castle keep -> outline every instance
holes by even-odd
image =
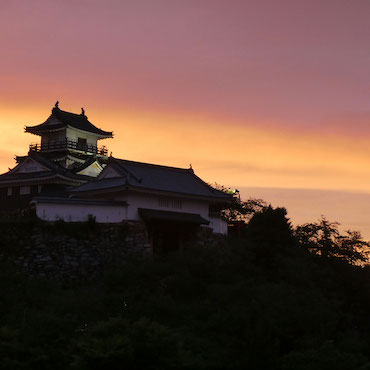
[[[100,140],[114,137],[113,133],[98,128],[89,121],[84,110],[79,114],[72,113],[61,110],[58,101],[45,123],[34,126],[27,126],[24,131],[41,137],[41,142],[30,144],[28,156],[16,157],[17,165],[7,173],[0,175],[1,210],[5,212],[35,206],[37,216],[42,220],[49,221],[63,220],[67,222],[81,222],[93,219],[100,223],[110,223],[135,222],[145,224],[152,246],[156,245],[165,248],[172,244],[179,244],[201,226],[210,228],[214,232],[223,234],[227,233],[227,225],[220,215],[210,212],[229,202],[231,196],[213,188],[196,176],[192,168],[178,168],[109,157],[107,147],[97,145]]]

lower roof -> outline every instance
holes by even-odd
[[[208,225],[209,221],[205,219],[198,214],[166,211],[149,209],[139,208],[139,214],[144,220],[149,221],[157,221],[178,222],[192,224],[199,224],[197,225],[203,224]]]
[[[65,197],[45,197],[39,196],[32,199],[33,203],[53,204],[57,204],[80,205],[86,205],[109,206],[113,206],[118,207],[127,206],[127,202],[123,201],[110,201],[90,199],[71,198]]]
[[[79,168],[85,168],[86,164],[90,164],[94,160],[89,156],[89,160],[74,169],[68,169],[56,163],[39,153],[35,152],[30,152],[28,156],[20,157],[21,161],[18,161],[18,165],[6,173],[0,175],[0,184],[16,184],[18,183],[43,181],[56,178],[66,180],[71,182],[71,184],[77,185],[91,181],[94,177],[78,174]],[[30,172],[18,172],[21,167],[25,164],[27,159],[29,159],[41,165],[46,170],[40,171],[41,170]]]

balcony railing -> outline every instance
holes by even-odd
[[[40,152],[45,151],[50,151],[66,149],[70,149],[86,153],[99,155],[103,156],[107,156],[108,150],[105,146],[99,147],[90,144],[82,143],[70,140],[64,140],[62,141],[50,141],[46,143],[32,143],[29,148],[31,152],[32,151]]]

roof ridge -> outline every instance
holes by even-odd
[[[224,194],[228,195],[229,194],[225,193],[222,191],[215,188],[203,180],[193,172],[192,175],[203,185],[212,191],[212,192],[217,193]]]
[[[58,107],[54,107],[52,110],[52,112],[58,112],[65,113],[78,116],[83,116],[80,114],[71,112],[63,110]]]
[[[117,167],[116,170],[123,176],[127,178],[125,179],[129,182],[131,175],[137,182],[141,183],[142,182],[142,178],[141,178],[136,175],[125,166],[123,164],[119,163],[116,162],[118,161],[114,161],[113,160],[112,165]]]
[[[189,168],[185,168],[170,166],[162,165],[158,164],[154,164],[145,162],[141,162],[123,159],[113,157],[109,157],[112,158],[114,160],[125,162],[133,163],[134,164],[143,165],[151,167],[158,167],[173,170],[181,170],[181,171],[194,173],[193,169]]]

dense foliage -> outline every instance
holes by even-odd
[[[352,264],[368,262],[369,252],[369,243],[363,240],[361,234],[357,231],[346,230],[346,234],[340,234],[338,227],[340,223],[334,222],[329,222],[324,216],[317,222],[304,224],[297,227],[295,231],[296,236],[300,245],[308,250],[312,253],[328,258],[340,258]]]
[[[356,266],[351,259],[343,259],[338,251],[330,255],[313,252],[315,241],[312,230],[294,230],[287,219],[285,209],[267,207],[252,217],[245,232],[240,239],[226,239],[217,245],[197,244],[189,245],[184,253],[152,258],[133,256],[123,265],[111,266],[100,281],[93,283],[82,283],[66,286],[50,281],[30,279],[19,275],[9,266],[2,265],[0,271],[0,347],[1,369],[139,369],[194,369],[198,370],[269,369],[300,370],[319,369],[370,369],[370,269],[366,266]],[[321,245],[320,232],[316,244]]]

